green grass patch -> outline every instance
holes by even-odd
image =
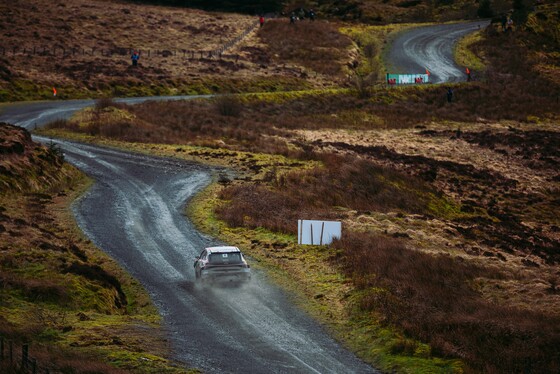
[[[391,38],[398,33],[419,25],[413,24],[398,23],[400,24],[378,25],[357,25],[347,26],[340,28],[340,32],[350,37],[353,41],[360,54],[360,60],[356,72],[364,76],[373,73],[376,75],[376,79],[378,79],[388,72],[383,60],[383,52]]]
[[[461,65],[468,68],[472,71],[482,72],[486,70],[486,67],[483,61],[483,56],[478,56],[472,51],[471,46],[479,42],[483,39],[484,35],[483,31],[478,31],[467,35],[459,40],[455,47],[454,52],[454,56],[455,60]]]

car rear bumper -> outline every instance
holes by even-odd
[[[236,269],[232,270],[228,269],[214,269],[202,270],[200,274],[201,280],[205,281],[220,282],[243,282],[247,281],[251,279],[251,273],[249,268],[245,268],[243,269]]]

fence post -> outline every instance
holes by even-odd
[[[23,344],[25,345],[22,345],[22,359],[21,366],[22,368],[26,368],[28,363],[28,355],[29,347],[27,344]]]
[[[11,340],[9,343],[9,351],[10,363],[13,363],[13,343]]]
[[[37,363],[35,358],[34,357],[31,361],[32,368],[32,372],[33,374],[37,374]]]
[[[4,357],[4,339],[1,335],[0,337],[0,361],[3,361]]]

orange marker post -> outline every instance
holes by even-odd
[[[57,91],[55,87],[52,87],[53,92],[53,96],[57,97],[55,96],[57,96]]]

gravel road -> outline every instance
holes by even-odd
[[[454,61],[453,50],[457,41],[464,36],[488,25],[490,21],[483,20],[474,22],[438,25],[421,27],[407,30],[399,34],[391,43],[388,51],[385,55],[385,64],[389,73],[396,74],[424,74],[427,68],[430,73],[430,83],[437,83],[466,81],[466,75],[462,67],[458,66]]]

